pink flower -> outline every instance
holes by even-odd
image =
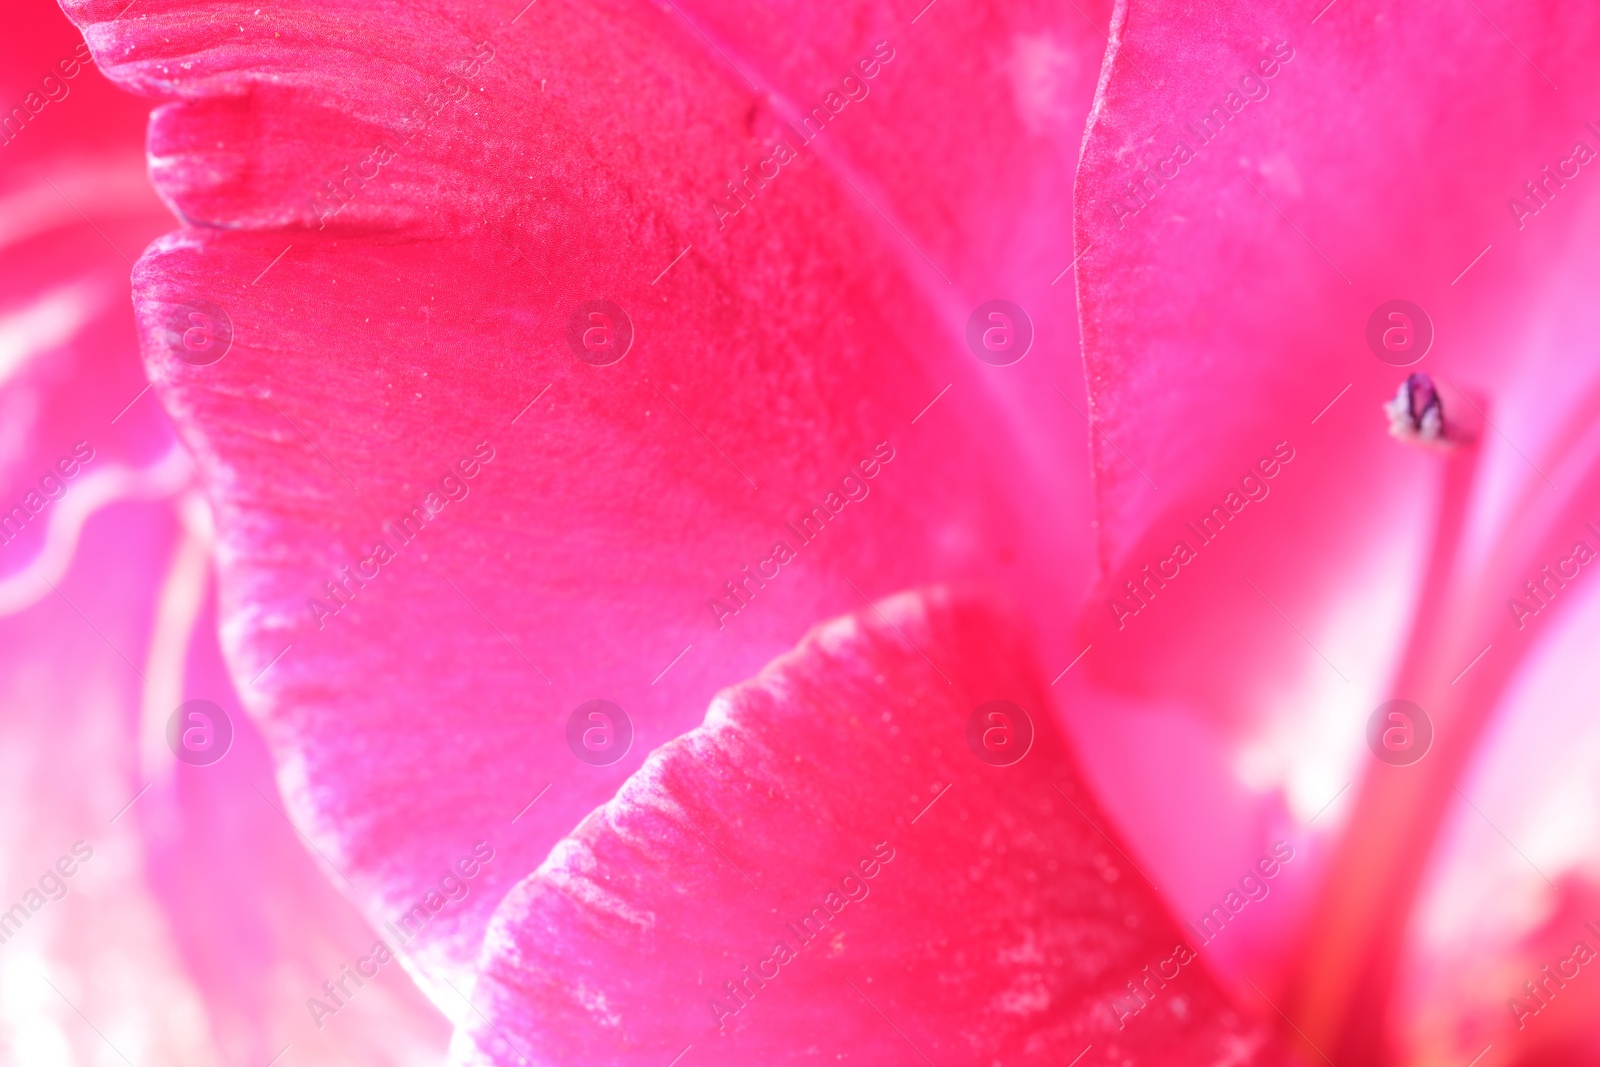
[[[6,828],[0,858],[0,1060],[22,1064],[266,1062],[292,1040],[308,1046],[304,996],[371,941],[366,923],[326,880],[283,815],[262,739],[241,714],[217,647],[209,561],[212,524],[189,457],[151,396],[139,361],[127,274],[140,248],[173,224],[146,179],[143,142],[148,107],[109,84],[89,60],[83,40],[53,4],[31,2],[8,10],[0,78],[7,110],[0,153],[0,714],[0,797]],[[404,976],[389,975],[351,1009],[351,1025],[321,1034],[309,1062],[417,1063],[439,1059],[449,1034],[444,1020]],[[187,697],[224,705],[237,726],[227,761],[205,769],[177,764],[163,737],[172,712]]]
[[[1085,355],[1094,407],[1102,580],[1084,615],[1101,684],[1208,717],[1233,739],[1227,776],[1287,808],[1273,816],[1303,828],[1349,784],[1320,823],[1300,906],[1276,912],[1275,931],[1228,968],[1264,988],[1306,1041],[1335,1062],[1468,1061],[1491,1043],[1504,1062],[1568,1062],[1593,1055],[1596,982],[1544,983],[1542,967],[1597,941],[1593,825],[1561,810],[1593,809],[1582,703],[1587,562],[1599,545],[1593,363],[1582,358],[1593,312],[1578,294],[1587,272],[1596,129],[1588,49],[1595,17],[1565,5],[1373,8],[1133,4],[1119,16],[1080,165],[1075,200]],[[1432,751],[1409,767],[1373,763],[1362,742],[1366,717],[1394,697],[1415,702],[1432,722]],[[1195,774],[1128,783],[1138,809],[1180,811]],[[1180,886],[1207,858],[1170,850],[1155,865]],[[1400,440],[1378,411],[1412,370],[1428,376],[1400,395]],[[1431,432],[1425,393],[1437,385],[1446,440]]]
[[[210,849],[283,885],[231,887],[237,907],[272,931],[269,947],[228,971],[184,908],[166,905],[208,1021],[250,1052],[389,1057],[407,1012],[396,961],[454,1025],[457,1063],[1035,1062],[1098,1063],[1464,1062],[1481,1052],[1525,1064],[1592,1055],[1594,988],[1577,943],[1597,944],[1591,778],[1580,710],[1584,573],[1599,541],[1586,324],[1589,55],[1597,28],[1586,11],[1223,4],[781,5],[238,6],[174,0],[65,3],[110,79],[159,102],[147,138],[152,183],[183,223],[138,259],[132,289],[146,371],[210,502],[174,540],[188,579],[152,579],[141,643],[160,648],[173,611],[196,619],[213,519],[221,663],[215,720],[243,741],[226,763],[162,768],[164,827],[148,814],[152,878],[180,879]],[[147,751],[187,687],[181,669],[140,704]],[[197,827],[209,806],[262,824],[260,850]],[[309,854],[367,919],[360,939],[308,872]],[[320,921],[301,944],[286,936],[286,900]],[[275,966],[285,999],[252,1001]]]

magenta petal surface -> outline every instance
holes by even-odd
[[[379,922],[406,915],[480,842],[495,852],[465,897],[429,911],[414,949],[424,971],[466,982],[490,908],[657,746],[693,726],[709,697],[791,647],[814,621],[933,578],[982,582],[1030,605],[1041,631],[1065,639],[1059,604],[1087,545],[1054,522],[1083,502],[1082,487],[1044,480],[1048,458],[1081,437],[1069,408],[1007,416],[1008,398],[1044,390],[993,387],[963,338],[973,305],[1008,293],[1015,247],[1056,268],[1028,284],[1059,303],[1039,316],[1039,351],[1018,367],[1049,380],[1044,353],[1070,350],[1070,293],[1048,285],[1066,264],[1067,169],[1101,42],[1089,24],[1038,9],[918,23],[864,4],[849,35],[823,26],[805,63],[778,70],[745,27],[753,74],[850,122],[820,75],[873,86],[859,112],[891,101],[901,143],[952,157],[1017,138],[1060,179],[1034,188],[1004,229],[966,219],[969,211],[1003,214],[1019,159],[963,163],[967,178],[919,184],[902,156],[854,169],[826,145],[794,150],[730,222],[716,204],[745,166],[773,159],[795,113],[727,66],[740,11],[681,12],[645,5],[345,9],[289,4],[240,10],[169,1],[118,13],[110,4],[68,4],[113,79],[166,102],[151,121],[152,178],[190,227],[157,243],[138,265],[134,288],[150,376],[200,463],[218,513],[223,636],[234,677],[274,748],[291,811]],[[894,85],[921,49],[919,80],[944,56],[958,56],[1010,111],[945,122]],[[595,698],[621,706],[633,729],[615,762],[588,761],[566,741],[570,715]],[[1033,238],[1021,211],[1051,197],[1054,236]],[[959,287],[934,264],[979,250]],[[436,981],[435,998],[462,1011],[460,998]],[[1019,518],[1036,505],[1051,522]]]
[[[1547,388],[1554,352],[1529,363],[1510,358],[1506,343],[1534,346],[1532,325],[1564,260],[1558,215],[1582,225],[1596,193],[1578,180],[1561,189],[1539,226],[1507,209],[1527,179],[1581,140],[1594,147],[1597,136],[1585,126],[1596,73],[1586,59],[1600,30],[1594,12],[1581,4],[1483,5],[1482,12],[1434,2],[1387,13],[1338,4],[1312,24],[1299,4],[1150,3],[1124,8],[1085,146],[1077,204],[1079,241],[1091,247],[1079,269],[1091,390],[1102,427],[1127,458],[1096,440],[1106,564],[1118,570],[1154,516],[1185,497],[1223,487],[1279,438],[1305,439],[1339,430],[1310,420],[1353,380],[1355,408],[1389,396],[1409,369],[1492,392],[1496,405],[1541,403],[1546,419],[1562,404]],[[1398,296],[1424,309],[1432,342],[1379,357],[1367,343],[1369,317]],[[1570,361],[1574,403],[1594,374]],[[1423,108],[1394,108],[1399,96],[1431,103]],[[1351,462],[1366,465],[1370,446],[1355,448]],[[1466,271],[1487,245],[1491,254]]]
[[[477,998],[483,1013],[461,1062],[659,1064],[685,1052],[699,1063],[932,1063],[1235,1064],[1278,1062],[1261,1029],[1232,1011],[1105,824],[1048,714],[1030,656],[1013,623],[977,599],[937,589],[899,595],[819,627],[755,678],[717,696],[702,726],[662,748],[505,900],[490,930]],[[976,754],[1025,743],[1031,745],[988,760]],[[987,749],[981,729],[1001,730]]]
[[[1263,820],[1285,801],[1300,826],[1331,836],[1353,809],[1367,816],[1351,833],[1340,884],[1319,888],[1334,904],[1380,867],[1384,825],[1412,826],[1402,804],[1349,804],[1386,770],[1369,752],[1363,726],[1381,701],[1406,695],[1427,702],[1445,740],[1463,738],[1489,715],[1508,666],[1544,637],[1518,628],[1506,600],[1583,529],[1574,516],[1594,484],[1596,363],[1585,355],[1596,326],[1593,245],[1600,189],[1587,162],[1596,150],[1595,11],[1581,4],[1153,4],[1122,6],[1085,144],[1076,202],[1085,356],[1098,431],[1094,440],[1103,582],[1087,608],[1091,677],[1120,695],[1181,705],[1214,723]],[[1411,373],[1429,374],[1444,398],[1447,423],[1478,437],[1477,467],[1391,437],[1381,406]],[[1374,872],[1365,916],[1400,928],[1412,903]],[[1286,1009],[1336,1061],[1345,1058],[1326,1019],[1286,999]],[[1291,921],[1251,959],[1256,974],[1296,965],[1272,944],[1296,942]],[[1346,976],[1339,988],[1375,990],[1360,1022],[1380,1031],[1387,986]],[[1459,804],[1444,772],[1415,809]],[[1337,944],[1348,932],[1318,918],[1299,935]],[[1364,944],[1346,954],[1352,975],[1384,952]],[[1181,804],[1192,782],[1179,774],[1165,798]],[[1423,310],[1404,322],[1389,317],[1397,299]],[[1448,765],[1444,743],[1416,779]],[[1431,832],[1397,852],[1425,855]],[[1448,572],[1430,588],[1430,564]]]
[[[1299,674],[1333,685],[1381,679],[1402,636],[1391,628],[1411,610],[1441,481],[1435,459],[1390,439],[1378,407],[1411,371],[1425,371],[1445,386],[1452,420],[1478,421],[1475,402],[1503,433],[1485,430],[1489,492],[1474,501],[1486,534],[1506,525],[1503,510],[1556,463],[1570,419],[1591,407],[1593,363],[1572,358],[1565,317],[1588,321],[1593,309],[1563,294],[1580,271],[1561,223],[1589,227],[1595,187],[1573,181],[1536,221],[1519,226],[1506,204],[1527,178],[1579,139],[1600,147],[1584,109],[1594,71],[1582,58],[1600,31],[1590,10],[1569,4],[1473,9],[1435,3],[1383,14],[1340,3],[1312,24],[1298,5],[1146,4],[1124,8],[1085,146],[1076,203],[1086,363],[1097,423],[1096,472],[1104,584],[1088,615],[1092,629],[1118,638],[1093,668],[1131,688],[1194,694],[1231,722],[1258,721]],[[1378,356],[1367,340],[1369,320],[1397,297],[1423,308],[1432,346]],[[1391,605],[1356,624],[1355,599]],[[1191,606],[1230,625],[1193,627]],[[1298,457],[1273,480],[1261,473],[1287,453]],[[1200,556],[1191,566],[1173,553],[1179,540]],[[1394,108],[1397,98],[1437,101],[1427,107]],[[1211,669],[1225,654],[1238,670]]]
[[[396,967],[332,1024],[319,1029],[305,1007],[306,995],[372,941],[368,924],[328,882],[282,813],[261,738],[240,715],[217,647],[207,508],[193,486],[194,467],[151,395],[141,366],[128,275],[132,258],[174,221],[147,182],[143,152],[148,106],[106,81],[89,58],[88,48],[54,2],[29,0],[8,6],[0,49],[0,90],[9,110],[0,151],[0,774],[0,817],[6,828],[0,855],[0,1062],[21,1064],[162,1063],[194,1065],[266,1063],[292,1044],[300,1063],[420,1064],[438,1062],[449,1026]],[[163,728],[179,700],[193,697],[222,705],[238,727],[227,761],[208,767],[180,766],[166,747]]]

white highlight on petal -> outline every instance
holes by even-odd
[[[1085,74],[1076,46],[1061,43],[1047,34],[1033,35],[1023,34],[1015,38],[1008,66],[1014,102],[1019,117],[1031,135],[1037,136],[1069,119],[1077,96],[1078,82]]]
[[[1580,922],[1594,917],[1583,889],[1600,878],[1600,721],[1592,711],[1600,683],[1600,660],[1593,655],[1594,634],[1600,623],[1600,586],[1584,578],[1562,594],[1584,598],[1555,619],[1545,615],[1528,626],[1549,629],[1529,636],[1538,643],[1501,701],[1494,721],[1478,742],[1474,759],[1461,780],[1416,901],[1399,974],[1395,1017],[1407,1020],[1402,1038],[1414,1049],[1431,1050],[1411,1061],[1467,1063],[1483,1048],[1468,1020],[1501,1016],[1509,1021],[1505,997],[1519,994],[1522,980],[1539,980],[1539,967],[1559,961],[1579,938],[1595,944]],[[1556,888],[1571,879],[1579,895],[1566,900]],[[1528,1020],[1528,1030],[1548,1025],[1548,1018]]]
[[[1353,579],[1323,620],[1305,636],[1350,676],[1346,683],[1316,656],[1306,657],[1301,671],[1273,687],[1265,706],[1293,711],[1268,715],[1263,726],[1236,752],[1234,770],[1242,784],[1258,792],[1281,788],[1290,812],[1299,824],[1318,834],[1335,834],[1345,812],[1344,802],[1328,808],[1328,803],[1359,777],[1370,759],[1365,740],[1366,721],[1379,704],[1391,695],[1387,689],[1402,652],[1414,606],[1415,583],[1410,580],[1421,566],[1426,530],[1419,525],[1423,516],[1396,515],[1392,538],[1375,547],[1374,555],[1352,566]]]
[[[166,741],[166,722],[183,698],[187,653],[208,587],[214,528],[209,507],[200,492],[191,489],[176,503],[183,530],[160,591],[153,624],[141,700],[140,763],[145,780],[164,778],[173,770],[174,756]]]
[[[159,210],[158,202],[148,180],[142,153],[113,156],[100,155],[62,159],[52,168],[48,181],[25,178],[14,190],[0,196],[0,252],[52,230],[84,224],[78,207],[93,217],[128,216]]]
[[[1514,681],[1459,788],[1473,803],[1456,801],[1438,846],[1440,852],[1418,904],[1418,938],[1427,951],[1449,956],[1466,944],[1511,945],[1546,921],[1559,896],[1544,879],[1559,883],[1568,872],[1583,871],[1590,880],[1600,875],[1600,720],[1593,714],[1594,694],[1600,690],[1600,661],[1593,655],[1593,635],[1600,622],[1600,587],[1575,586],[1564,594],[1582,597],[1563,617],[1549,620],[1551,629]]]
[[[4,385],[33,359],[57,348],[69,341],[106,307],[114,297],[115,289],[108,281],[85,277],[47,291],[28,304],[0,317],[0,387]]]
[[[58,584],[69,570],[84,525],[98,510],[122,500],[166,498],[189,486],[194,474],[193,461],[181,446],[174,443],[158,461],[141,469],[119,464],[94,470],[82,476],[51,510],[43,547],[25,567],[0,579],[0,616],[15,614],[32,606],[50,593],[52,584]]]
[[[18,1063],[41,1064],[70,1064],[74,1062],[73,1052],[60,1016],[68,1009],[44,982],[48,976],[45,959],[31,945],[17,944],[8,948],[5,966],[0,969],[0,1025],[8,1036],[7,1049],[16,1055]]]

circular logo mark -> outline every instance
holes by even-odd
[[[1021,760],[1029,752],[1034,736],[1033,724],[1027,713],[1016,702],[1000,699],[986,702],[974,710],[967,722],[966,737],[968,746],[977,758],[991,766],[1009,766]]]
[[[232,745],[233,731],[230,718],[222,708],[213,702],[204,700],[191,700],[180,705],[169,718],[166,733],[168,745],[178,760],[191,766],[207,766],[220,761]]]
[[[613,702],[601,698],[582,702],[570,715],[566,729],[567,746],[580,761],[593,766],[605,766],[617,762],[628,752],[633,739],[633,726],[626,712]]]
[[[633,338],[633,327],[628,316],[618,305],[606,300],[592,300],[579,305],[569,320],[567,334],[569,346],[576,357],[593,366],[607,366],[622,360],[630,349]]]
[[[166,313],[165,326],[166,340],[170,351],[178,358],[191,365],[204,366],[216,363],[229,351],[233,337],[233,329],[230,317],[224,309],[211,301],[199,300],[192,303],[172,305]]]
[[[966,340],[971,351],[982,361],[993,366],[1007,366],[1015,363],[1025,356],[1033,341],[1033,328],[1028,314],[1015,303],[1004,300],[992,300],[979,305],[969,319],[966,329]]]
[[[1392,366],[1403,367],[1417,363],[1428,353],[1434,338],[1433,324],[1427,313],[1417,304],[1409,300],[1395,299],[1380,304],[1370,315],[1366,327],[1366,340],[1370,349],[1381,361]]]
[[[1419,705],[1407,700],[1391,700],[1379,706],[1368,720],[1367,737],[1368,746],[1378,760],[1393,766],[1408,766],[1421,760],[1430,749],[1434,733],[1431,720]]]

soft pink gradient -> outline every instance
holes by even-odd
[[[304,1008],[305,995],[370,946],[374,935],[324,875],[283,816],[267,751],[240,707],[218,650],[211,580],[212,519],[194,480],[194,465],[145,387],[130,304],[129,260],[173,223],[146,180],[142,147],[147,109],[83,63],[62,98],[45,106],[0,153],[0,498],[9,510],[82,441],[92,458],[66,481],[66,491],[0,548],[0,800],[8,829],[0,856],[0,908],[22,902],[62,857],[68,857],[65,895],[6,927],[0,950],[0,1062],[21,1064],[160,1063],[186,1064],[265,1063],[291,1042],[299,1062],[420,1064],[439,1060],[449,1033],[443,1019],[402,975],[389,975],[333,1026],[317,1031]],[[19,4],[0,52],[4,100],[16,102],[83,42],[53,4]],[[169,712],[187,698],[210,698],[231,712],[238,729],[232,752],[214,768],[186,767],[174,761],[162,738]]]
[[[0,154],[0,507],[83,439],[95,458],[0,556],[0,671],[8,811],[5,906],[77,839],[95,858],[0,951],[0,1048],[19,1062],[404,1063],[458,1063],[1421,1063],[1550,1064],[1600,1056],[1600,980],[1586,969],[1520,1029],[1506,1001],[1600,922],[1600,832],[1588,568],[1531,620],[1505,605],[1600,519],[1591,164],[1520,220],[1505,202],[1581,139],[1600,149],[1596,14],[1577,3],[1504,4],[976,3],[470,5],[64,1],[112,83],[157,101],[140,161],[147,106],[87,67]],[[733,1014],[708,1007],[797,911],[880,840],[898,850],[864,899]],[[1266,891],[1134,1014],[1129,986],[1275,854]],[[32,4],[4,59],[6,100],[20,100],[79,40],[55,10]],[[1427,450],[1389,437],[1380,405],[1418,369],[1440,382],[1455,448]],[[1039,735],[1025,763],[987,768],[966,751],[966,715],[997,696],[1029,708]],[[1387,768],[1366,753],[1366,716],[1395,695],[1421,702],[1439,733],[1424,762]],[[1371,308],[1400,295],[1428,309],[1438,338],[1417,367],[1383,365],[1362,340]],[[166,716],[194,697],[221,704],[238,734],[222,763],[186,767],[165,747]],[[1029,310],[1034,349],[1008,368],[974,360],[963,336],[973,307],[1000,296]],[[564,741],[569,712],[593,697],[623,705],[636,735],[618,763],[579,763]],[[574,309],[601,298],[627,310],[634,342],[620,363],[589,366],[567,344]],[[232,348],[206,367],[177,359],[180,332],[201,304],[232,320]],[[1204,546],[1189,526],[1236,490],[1253,498]],[[1186,126],[1222,101],[1226,130],[1207,144]],[[812,543],[790,525],[818,506],[829,520]],[[1197,551],[1175,574],[1151,579],[1181,540]],[[796,132],[816,107],[828,121],[809,145]],[[420,507],[419,536],[392,525]]]
[[[1505,839],[1470,865],[1430,850],[1448,816],[1498,824],[1513,843],[1507,808],[1464,806],[1486,727],[1498,713],[1538,714],[1508,697],[1520,670],[1586,595],[1583,578],[1522,629],[1505,601],[1563,555],[1600,514],[1593,301],[1577,296],[1594,273],[1595,194],[1583,168],[1520,228],[1506,201],[1583,139],[1593,149],[1600,96],[1589,56],[1600,27],[1587,5],[1417,5],[1385,11],[1339,4],[1313,24],[1299,5],[1156,4],[1122,9],[1078,175],[1079,281],[1090,388],[1103,437],[1095,440],[1103,589],[1087,603],[1084,632],[1107,654],[1089,662],[1098,681],[1201,711],[1240,741],[1265,786],[1286,788],[1300,825],[1353,779],[1322,836],[1342,821],[1311,901],[1240,965],[1335,1062],[1469,1060],[1491,1041],[1513,1061],[1549,1054],[1530,1045],[1593,1049],[1594,1033],[1556,1038],[1546,1018],[1526,1045],[1498,1030],[1521,980],[1503,983],[1494,1014],[1422,1034],[1388,1009],[1401,967],[1433,967],[1407,955],[1415,898],[1432,856],[1475,880],[1503,869],[1540,918],[1560,910],[1545,877],[1593,885],[1593,840],[1534,871]],[[1376,411],[1408,372],[1376,361],[1362,342],[1368,313],[1398,295],[1430,310],[1438,337],[1419,369],[1439,380],[1458,425],[1477,423],[1478,444],[1446,455],[1397,444]],[[1214,545],[1120,629],[1110,599],[1157,558],[1280,440],[1298,455]],[[1361,732],[1367,712],[1392,695],[1422,703],[1439,730],[1435,750],[1416,768],[1393,770],[1364,760]],[[1270,87],[1127,218],[1128,185],[1171,154],[1174,142],[1248,72]],[[1453,954],[1494,953],[1510,932],[1458,926]],[[1549,717],[1588,695],[1571,663]],[[1527,790],[1567,790],[1526,759],[1516,771]],[[1557,936],[1594,938],[1571,914]]]

